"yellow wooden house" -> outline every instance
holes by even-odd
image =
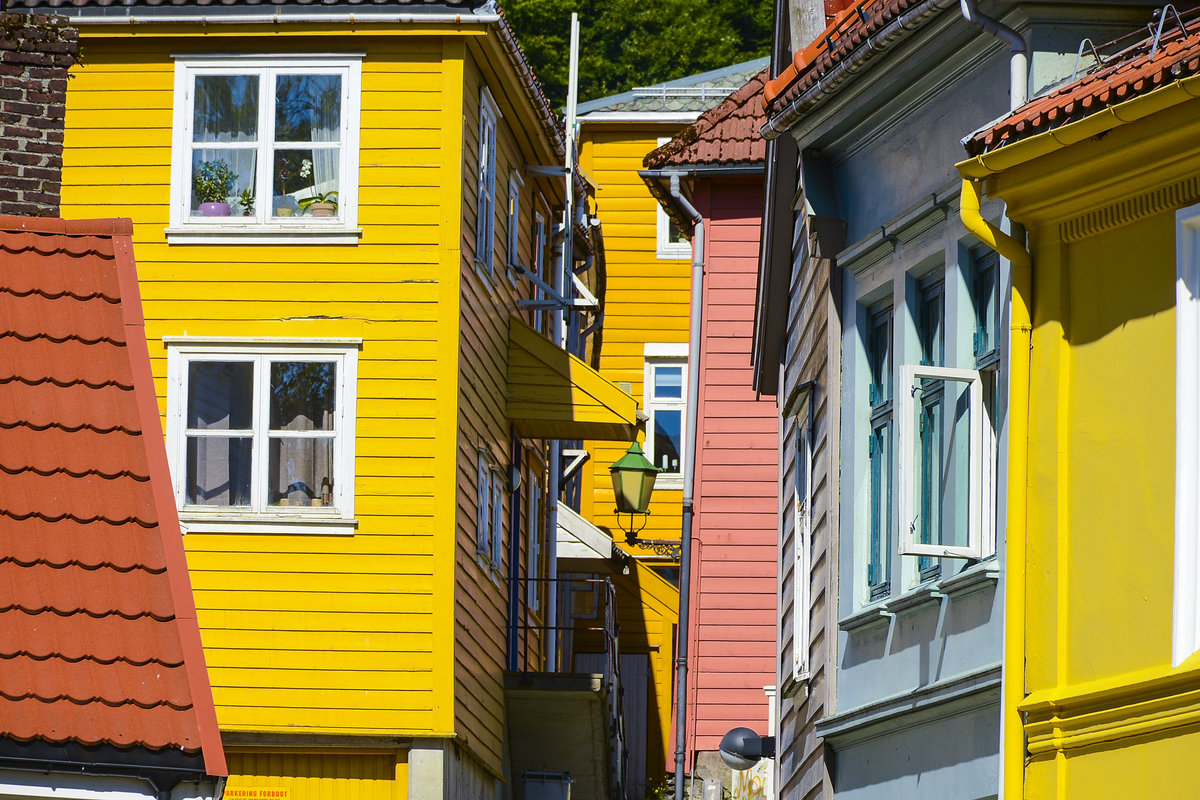
[[[507,756],[504,672],[545,669],[550,644],[542,632],[559,598],[547,585],[551,500],[547,495],[547,439],[634,439],[638,402],[540,333],[555,329],[554,309],[521,302],[546,298],[533,273],[553,287],[565,195],[563,137],[503,17],[485,2],[287,3],[110,3],[84,0],[60,9],[78,27],[86,56],[68,90],[62,209],[64,218],[131,216],[153,366],[213,691],[231,769],[227,795],[235,800],[286,800],[520,796],[521,775]],[[20,11],[42,11],[52,0],[20,0]]]
[[[767,59],[760,59],[578,104],[580,168],[594,184],[596,211],[604,223],[606,271],[603,345],[599,362],[600,373],[639,400],[647,417],[642,449],[662,471],[658,476],[646,526],[637,537],[678,543],[681,531],[687,373],[691,287],[691,247],[687,236],[669,219],[640,176],[644,158],[761,71]],[[678,612],[679,551],[627,545],[617,522],[609,468],[627,449],[622,441],[586,441],[589,460],[582,471],[581,511],[584,516],[613,534],[614,541],[632,557],[629,574],[615,576],[623,628],[622,652],[646,654],[649,681],[646,729],[648,780],[675,768],[670,753],[674,672],[673,655]]]
[[[1159,24],[1099,52],[1105,62],[966,139],[972,157],[958,165],[964,178],[963,217],[969,228],[1011,262],[1008,512],[1003,765],[1004,798],[1186,797],[1199,786],[1200,644],[1200,314],[1200,43],[1195,14],[1178,16],[1168,7]],[[981,194],[1004,201],[1016,238],[978,213]]]

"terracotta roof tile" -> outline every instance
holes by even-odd
[[[1100,111],[1183,78],[1200,74],[1200,20],[1193,18],[1187,26],[1194,32],[1188,34],[1178,29],[1173,18],[1169,18],[1170,32],[1165,29],[1157,51],[1152,54],[1153,38],[1147,38],[1115,55],[1093,72],[1033,99],[1002,120],[976,132],[965,143],[969,154],[977,155],[1087,117]]]
[[[104,744],[153,750],[202,754],[207,773],[221,776],[225,770],[168,474],[133,265],[129,221],[71,222],[0,217],[0,737],[56,743]]]
[[[674,138],[646,156],[643,164],[651,169],[684,164],[726,165],[761,162],[765,159],[766,143],[758,132],[766,118],[761,100],[763,88],[768,76],[768,70],[764,69]]]

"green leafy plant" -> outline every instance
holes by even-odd
[[[254,193],[250,187],[246,187],[238,196],[238,204],[242,209],[244,214],[251,215],[254,213],[255,205],[255,197]]]
[[[216,203],[225,202],[233,190],[237,177],[228,164],[223,160],[201,162],[195,173],[193,180],[194,190],[202,203],[211,202]]]
[[[301,199],[297,201],[303,211],[308,211],[312,205],[320,203],[332,204],[336,213],[338,206],[338,191],[330,191],[328,192],[315,194],[312,196]]]

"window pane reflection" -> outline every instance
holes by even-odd
[[[189,364],[188,387],[187,427],[191,429],[246,430],[251,428],[254,365],[250,362],[206,362],[194,361]]]
[[[250,437],[187,437],[187,468],[186,502],[190,505],[225,506],[250,506],[252,441]]]
[[[654,415],[654,452],[653,456],[654,464],[666,473],[676,473],[680,471],[681,434],[682,410],[674,410],[658,409]]]
[[[332,505],[333,479],[333,437],[304,438],[280,437],[270,439],[269,450],[268,480],[270,495],[267,502],[274,506],[297,506],[320,507]]]
[[[270,429],[275,430],[333,430],[334,425],[336,366],[333,362],[272,362],[270,366]]]

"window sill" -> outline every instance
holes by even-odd
[[[990,560],[974,566],[956,575],[941,580],[937,585],[937,590],[949,597],[954,598],[962,596],[997,585],[999,574],[999,568],[996,560]]]
[[[663,489],[668,490],[681,490],[684,488],[682,476],[678,475],[670,476],[664,476],[660,475],[655,479],[654,489],[657,490]]]
[[[353,535],[358,525],[357,518],[291,514],[229,514],[215,515],[180,512],[181,527],[184,533],[227,533],[304,535]]]
[[[690,245],[689,247],[674,249],[657,249],[656,254],[658,259],[667,260],[690,260],[693,254]]]
[[[887,627],[894,614],[887,609],[885,603],[879,602],[839,621],[838,626],[840,630],[851,634],[863,632],[880,627]]]
[[[804,702],[809,697],[809,688],[810,676],[806,673],[800,677],[789,676],[783,685],[780,693],[782,697],[790,699],[796,704]]]
[[[897,615],[918,610],[928,605],[937,605],[945,595],[937,584],[929,583],[920,586],[888,602],[886,606],[888,612]]]
[[[169,227],[164,230],[168,244],[358,244],[363,234],[362,228],[353,228],[336,225],[241,225],[229,224],[217,226],[191,226]]]

